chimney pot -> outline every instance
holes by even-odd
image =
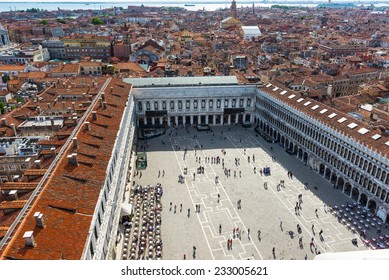
[[[7,122],[6,118],[2,118],[1,120],[1,124],[4,126],[8,125],[7,124]]]
[[[9,195],[12,199],[13,200],[18,200],[18,197],[17,190],[11,190],[9,193]]]
[[[103,104],[103,108],[106,109],[107,109],[107,102],[104,101]]]
[[[97,120],[97,112],[96,111],[92,111],[92,118],[93,120]]]
[[[70,165],[78,166],[77,153],[72,153],[72,154],[67,156],[69,166]]]
[[[35,212],[33,216],[35,218],[36,226],[44,229],[45,225],[43,217],[43,213],[37,212]]]
[[[72,138],[74,148],[77,149],[78,147],[78,142],[77,137],[73,137],[75,138]]]
[[[11,127],[13,131],[15,137],[16,135],[17,137],[17,133],[16,129],[15,124],[11,124]]]
[[[99,100],[100,107],[103,107],[103,99],[101,97]]]
[[[34,235],[33,237],[33,231],[26,231],[23,236],[23,237],[25,240],[25,246],[34,247],[35,247],[36,243],[35,245]]]
[[[72,111],[75,111],[75,102],[72,102],[71,105]]]
[[[34,163],[35,167],[38,169],[42,168],[41,167],[41,160],[35,160]]]
[[[85,122],[85,128],[88,132],[89,131],[91,130],[90,125],[90,123],[89,122]]]

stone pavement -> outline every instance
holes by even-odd
[[[246,129],[239,126],[220,126],[212,128],[213,132],[198,132],[193,128],[169,129],[165,135],[138,143],[147,145],[148,168],[142,172],[142,177],[134,177],[136,184],[144,185],[161,183],[164,189],[161,235],[163,242],[163,259],[183,259],[185,253],[187,259],[272,259],[304,259],[305,254],[311,260],[315,255],[315,251],[309,244],[313,236],[317,252],[336,252],[366,249],[359,240],[359,247],[351,245],[351,238],[359,238],[340,224],[327,210],[327,205],[340,205],[351,201],[348,197],[336,190],[321,176],[308,168],[297,158],[286,153],[279,145],[267,143],[251,129]],[[265,167],[271,167],[271,176],[261,176],[259,170]],[[220,165],[206,161],[205,157],[217,157],[221,158]],[[302,197],[301,209],[296,215],[295,208],[299,193]],[[230,170],[230,176],[226,176],[222,167],[222,158],[226,168]],[[238,228],[242,232],[240,237],[233,233],[233,228]],[[227,239],[232,239],[232,250],[227,249]],[[199,166],[204,166],[204,174],[196,174]],[[178,179],[178,175],[183,175],[185,180],[181,184]],[[284,187],[277,187],[281,179],[285,181]],[[323,240],[319,239],[318,231],[323,230]],[[293,179],[287,177],[288,169],[293,173]],[[299,237],[303,237],[303,247],[299,246]],[[301,235],[297,231],[297,224],[301,226]],[[196,213],[196,205],[200,205],[200,212]],[[257,235],[257,230],[261,230],[261,239]],[[238,200],[242,201],[238,210]],[[192,247],[196,247],[194,256]],[[275,255],[271,252],[275,246]],[[237,166],[235,159],[240,159]],[[186,167],[188,174],[183,174]],[[269,187],[264,188],[265,181]],[[314,209],[318,209],[316,217]],[[219,180],[215,181],[217,175]]]

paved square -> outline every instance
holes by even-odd
[[[340,205],[351,201],[347,196],[335,189],[321,176],[308,168],[296,157],[288,155],[285,150],[276,144],[268,144],[252,130],[236,126],[212,127],[213,132],[198,132],[193,128],[169,129],[165,135],[145,141],[149,144],[147,149],[148,165],[141,178],[134,177],[136,184],[144,185],[161,183],[164,189],[161,235],[163,242],[163,259],[183,259],[184,253],[188,259],[192,259],[192,247],[196,246],[196,259],[294,259],[304,259],[306,254],[310,260],[315,256],[315,250],[310,248],[309,244],[313,236],[317,252],[330,252],[360,250],[366,249],[358,237],[337,221],[335,217],[327,211],[326,205]],[[271,168],[271,176],[265,176],[258,171],[266,166]],[[299,193],[302,194],[301,210],[296,213],[295,208]],[[351,238],[358,238],[359,247],[351,245]],[[227,250],[227,239],[232,239],[232,250]],[[287,177],[288,170],[293,171],[293,180]],[[184,175],[184,183],[179,183],[178,175]],[[196,172],[200,166],[204,167],[204,174]],[[319,239],[318,231],[323,230],[323,240]],[[299,237],[303,237],[303,247],[299,246]],[[233,233],[234,228],[239,228],[241,234]],[[301,235],[297,231],[297,224],[301,226]],[[220,157],[220,164],[216,164],[216,157]],[[284,186],[276,186],[284,179]],[[200,206],[200,212],[196,213],[196,205]],[[229,172],[230,176],[225,176],[225,168]],[[238,210],[238,200],[241,200],[241,206]],[[261,233],[260,240],[257,235],[259,229]],[[275,257],[271,252],[275,246]],[[218,175],[219,181],[214,180]]]

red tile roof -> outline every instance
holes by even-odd
[[[106,170],[119,127],[121,119],[131,87],[131,85],[124,83],[120,80],[113,78],[107,88],[112,87],[113,91],[105,90],[105,97],[108,103],[114,105],[101,108],[98,101],[93,109],[98,112],[96,121],[89,116],[86,120],[90,122],[91,130],[87,131],[82,126],[76,135],[79,143],[77,149],[71,143],[60,160],[20,226],[15,232],[7,247],[2,251],[1,259],[80,259],[84,248],[91,221],[99,194],[103,186],[106,175]],[[25,247],[25,243],[22,237],[25,231],[34,230],[34,237],[37,245],[33,248]],[[43,212],[46,225],[43,229],[36,227],[33,216],[35,212]],[[67,155],[77,152],[78,166],[68,165]],[[115,118],[106,118],[101,114],[116,116]]]

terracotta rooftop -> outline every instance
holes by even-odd
[[[119,127],[121,119],[131,87],[132,86],[118,79],[113,78],[106,88],[113,90],[105,90],[105,98],[109,104],[105,109],[97,102],[93,109],[98,112],[97,120],[93,120],[90,114],[85,120],[90,122],[91,131],[87,131],[82,125],[75,136],[78,140],[78,149],[70,144],[55,168],[47,182],[33,204],[30,210],[13,235],[7,246],[2,252],[1,259],[80,259],[83,251],[91,221],[99,194],[102,188],[106,175],[106,170]],[[25,247],[25,242],[22,237],[25,231],[33,230],[36,243],[36,247]],[[33,216],[35,212],[43,212],[45,219],[45,228],[37,228]],[[69,165],[67,156],[77,152],[78,166]],[[115,116],[114,119],[103,116]]]

